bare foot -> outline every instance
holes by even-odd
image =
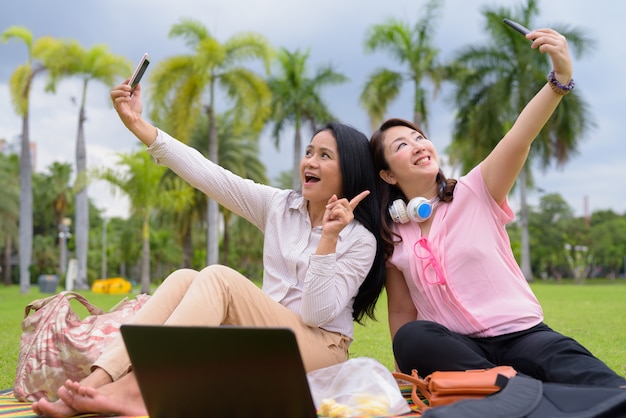
[[[32,406],[32,410],[39,416],[52,417],[56,418],[61,417],[71,417],[78,414],[78,411],[75,410],[61,399],[51,402],[44,398],[42,398],[37,401],[33,402]]]
[[[77,382],[67,382],[64,391],[59,390],[59,396],[66,404],[71,405],[74,410],[85,413],[112,414],[116,415],[137,416],[146,416],[147,412],[136,381],[133,373],[130,374],[115,382],[96,389],[91,387],[83,386]]]
[[[32,409],[38,416],[53,417],[71,417],[79,414],[79,411],[71,407],[71,403],[65,402],[61,399],[52,402],[47,399],[42,398],[32,404]],[[99,387],[112,382],[112,379],[108,373],[97,366],[94,371],[79,383],[83,386]],[[66,399],[71,399],[70,394],[67,393],[67,384],[72,385],[76,383],[68,379],[64,385],[60,387],[58,392],[63,392]]]

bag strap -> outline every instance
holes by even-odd
[[[414,404],[421,410],[425,410],[431,408],[430,406],[425,404],[417,393],[419,391],[422,396],[430,403],[432,396],[430,389],[431,379],[438,374],[455,374],[461,377],[471,379],[472,374],[481,375],[487,374],[492,378],[493,382],[490,381],[489,386],[493,386],[494,392],[499,390],[504,387],[509,379],[517,374],[516,370],[510,366],[497,366],[493,368],[487,369],[468,370],[457,372],[434,372],[425,378],[421,378],[418,374],[417,370],[413,369],[410,375],[398,372],[392,372],[392,375],[398,380],[403,380],[412,384],[412,389],[411,398]]]
[[[103,310],[92,304],[82,295],[78,293],[71,291],[63,291],[55,295],[44,298],[38,299],[33,301],[25,307],[25,311],[24,318],[28,317],[31,310],[37,311],[53,301],[63,299],[69,299],[67,300],[75,299],[83,305],[91,315],[101,315],[105,312]]]
[[[428,386],[425,380],[419,377],[417,370],[413,369],[410,376],[406,374],[399,372],[392,372],[392,374],[396,380],[402,380],[408,382],[412,384],[411,399],[413,403],[420,411],[425,411],[431,407],[425,404],[417,393],[418,390],[427,400],[430,400],[431,395],[428,389]]]

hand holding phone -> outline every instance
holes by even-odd
[[[531,32],[529,29],[518,23],[511,20],[505,18],[504,20],[503,18],[503,22],[522,34],[524,36]]]
[[[150,58],[147,52],[142,57],[139,63],[135,69],[133,74],[130,79],[128,84],[131,86],[131,95],[133,94],[135,89],[137,85],[140,81],[150,63]]]

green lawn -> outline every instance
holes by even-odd
[[[543,305],[546,323],[559,332],[574,337],[621,375],[626,376],[626,297],[626,280],[619,280],[613,283],[606,281],[589,282],[583,286],[564,282],[538,282],[531,285]],[[20,325],[26,305],[33,300],[50,295],[40,293],[37,286],[33,286],[29,294],[23,295],[19,293],[19,286],[0,287],[0,390],[12,387],[16,368],[21,330]],[[355,341],[350,348],[351,356],[355,357],[366,356],[376,358],[390,369],[394,366],[389,334],[387,330],[386,299],[383,293],[379,302],[376,322],[368,320],[364,326],[357,325],[355,331]],[[115,305],[124,296],[97,294],[87,291],[81,291],[93,304],[106,310]],[[76,303],[76,308],[81,316],[85,315],[85,311]]]

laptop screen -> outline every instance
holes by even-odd
[[[149,325],[122,325],[121,330],[146,407],[151,418],[160,417],[271,417],[308,418],[317,417],[294,332],[286,328],[256,328],[228,326],[210,327],[159,326]]]

